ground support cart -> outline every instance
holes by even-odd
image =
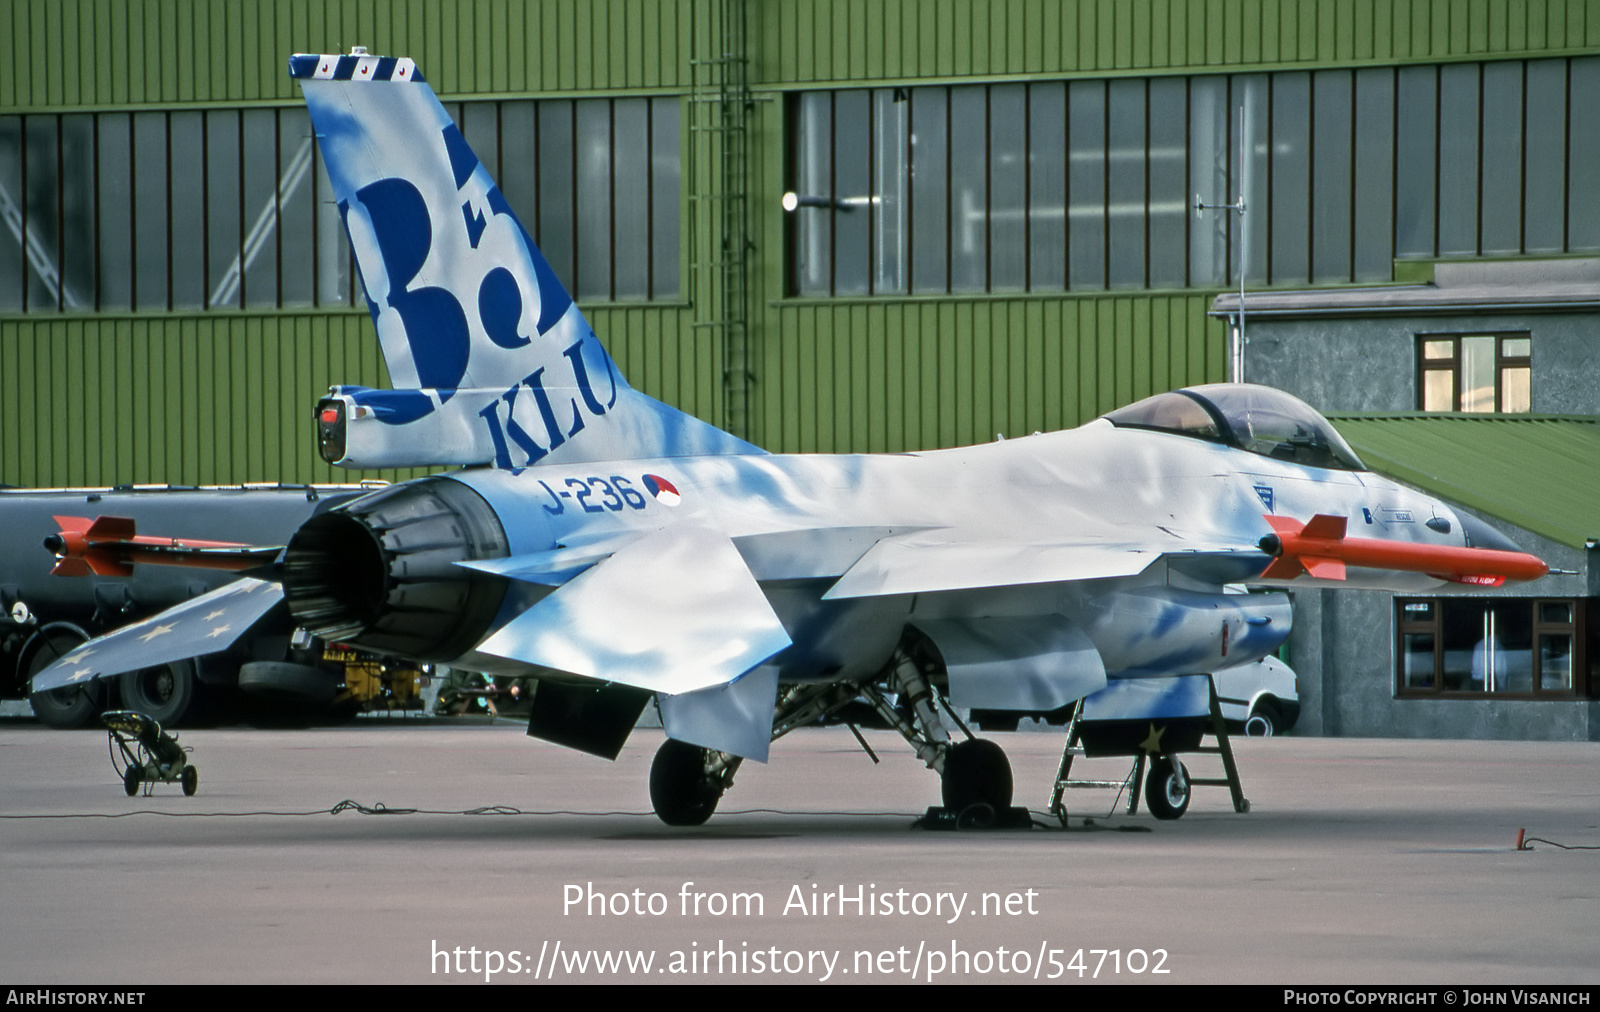
[[[112,764],[121,777],[126,794],[131,797],[136,794],[142,782],[148,795],[151,783],[181,783],[185,796],[193,796],[197,792],[198,778],[196,767],[188,762],[189,749],[179,744],[175,735],[164,732],[160,724],[147,715],[131,710],[103,712],[101,719],[109,733]]]
[[[1178,819],[1188,808],[1193,786],[1228,786],[1236,813],[1249,811],[1249,802],[1244,796],[1211,675],[1203,674],[1163,678],[1112,679],[1105,688],[1077,702],[1071,719],[1048,810],[1066,827],[1068,814],[1063,798],[1068,788],[1115,788],[1128,790],[1128,814],[1136,812],[1143,786],[1147,809],[1158,819]],[[1122,780],[1073,779],[1070,774],[1074,757],[1095,758],[1133,756],[1131,772]],[[1219,755],[1226,775],[1221,778],[1192,778],[1177,755],[1184,752]],[[1200,743],[1208,731],[1217,742],[1209,747]]]

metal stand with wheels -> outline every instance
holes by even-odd
[[[122,781],[126,796],[134,797],[142,783],[146,785],[146,794],[153,783],[180,783],[185,796],[194,796],[198,786],[197,767],[187,762],[190,749],[179,744],[176,737],[163,731],[159,722],[137,711],[123,710],[102,713],[101,720],[108,730],[112,764]]]
[[[1205,727],[1216,740],[1216,745],[1197,745],[1182,751],[1221,756],[1225,776],[1220,778],[1192,778],[1174,751],[1153,751],[1143,747],[1124,753],[1100,751],[1098,755],[1132,754],[1133,760],[1128,775],[1120,780],[1074,779],[1071,775],[1073,759],[1089,755],[1084,743],[1086,699],[1078,702],[1073,712],[1048,809],[1066,828],[1069,816],[1063,799],[1068,788],[1111,788],[1128,791],[1127,814],[1136,813],[1143,786],[1147,809],[1157,818],[1167,820],[1180,818],[1188,808],[1193,786],[1224,786],[1229,788],[1235,812],[1249,812],[1249,801],[1244,795],[1215,688],[1210,676],[1206,675],[1209,698]],[[1152,735],[1157,726],[1151,721]]]

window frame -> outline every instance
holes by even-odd
[[[1593,699],[1600,684],[1589,677],[1589,658],[1600,654],[1590,640],[1600,626],[1591,613],[1598,605],[1594,598],[1456,596],[1397,596],[1394,600],[1394,690],[1396,699],[1431,699],[1572,701]],[[1522,692],[1448,689],[1444,686],[1444,609],[1457,602],[1490,603],[1501,605],[1523,603],[1529,610],[1530,689]],[[1543,689],[1541,636],[1570,636],[1571,685],[1558,689]],[[1410,686],[1406,682],[1407,637],[1417,635],[1433,637],[1431,686]],[[1541,617],[1543,607],[1555,604],[1570,607],[1571,622],[1551,622]],[[1423,620],[1407,618],[1407,605],[1427,604],[1431,618]]]
[[[1507,370],[1524,369],[1528,371],[1529,407],[1531,411],[1532,375],[1531,331],[1486,332],[1424,333],[1416,335],[1415,350],[1416,410],[1431,413],[1448,413],[1497,414],[1520,413],[1504,410]],[[1470,411],[1464,407],[1462,376],[1462,341],[1473,338],[1495,338],[1494,393],[1492,408],[1487,411]],[[1428,373],[1444,373],[1449,375],[1451,407],[1442,409],[1427,407]],[[1449,357],[1431,358],[1427,357],[1428,345],[1449,340],[1451,350]],[[1524,355],[1511,355],[1506,352],[1507,341],[1522,340],[1528,342],[1528,353]]]

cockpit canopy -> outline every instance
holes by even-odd
[[[1323,416],[1299,399],[1275,388],[1248,384],[1209,384],[1156,395],[1119,409],[1103,416],[1118,427],[1152,429],[1221,443],[1268,457],[1312,467],[1347,470],[1367,469],[1347,443]]]

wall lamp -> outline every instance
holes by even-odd
[[[800,208],[814,208],[829,209],[845,212],[853,211],[857,206],[869,205],[878,199],[873,197],[837,198],[796,194],[792,191],[785,193],[781,199],[783,209],[787,212],[792,212]]]

